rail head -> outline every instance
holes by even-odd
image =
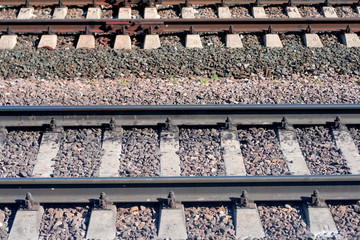
[[[182,105],[160,106],[155,105],[151,106],[43,106],[6,106],[0,107],[0,127],[10,128],[13,127],[46,127],[51,121],[55,120],[57,125],[61,127],[101,127],[113,121],[120,126],[129,126],[133,127],[150,126],[160,126],[165,123],[167,119],[171,119],[172,123],[179,126],[222,126],[229,117],[234,125],[272,125],[277,127],[285,116],[289,124],[294,125],[334,125],[335,120],[339,115],[343,124],[354,125],[360,125],[360,104],[318,105],[284,105]]]
[[[114,202],[160,202],[166,199],[170,191],[175,192],[177,200],[184,202],[228,202],[238,200],[243,191],[247,192],[251,200],[256,201],[307,201],[316,189],[323,200],[360,200],[360,175],[347,176],[288,176],[240,177],[210,177],[148,178],[86,178],[76,179],[72,178],[52,179],[0,179],[0,203],[14,203],[23,200],[27,193],[31,193],[34,200],[40,203],[89,203],[98,198],[102,192],[106,193],[110,200]]]

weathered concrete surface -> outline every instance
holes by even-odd
[[[61,133],[45,132],[42,136],[41,142],[38,153],[32,176],[35,177],[50,177],[53,173],[53,169],[52,165],[55,163],[51,160],[56,157],[57,154],[60,147],[60,145]]]
[[[360,47],[360,40],[358,35],[354,33],[343,33],[345,34],[341,34],[341,38],[343,43],[344,44],[348,47]]]
[[[161,209],[160,218],[158,237],[161,239],[186,239],[187,237],[186,226],[185,218],[185,214],[183,205],[180,206],[182,207],[172,209],[170,208],[165,208]]]
[[[161,47],[161,45],[159,35],[155,34],[149,34],[145,36],[144,45],[144,49],[156,49]]]
[[[264,44],[266,47],[273,48],[282,48],[283,46],[281,41],[278,35],[276,34],[265,34],[264,39]]]
[[[39,48],[43,48],[56,49],[57,43],[57,35],[51,34],[53,35],[42,35],[39,42],[38,47]]]
[[[318,35],[316,34],[311,33],[307,33],[303,35],[305,46],[313,48],[316,48],[323,47],[323,45]]]
[[[114,45],[114,49],[119,49],[128,50],[132,49],[131,39],[129,35],[117,35],[115,39]]]
[[[0,39],[0,49],[7,49],[11,50],[12,49],[16,46],[17,40],[17,35],[2,35]]]
[[[78,49],[83,48],[94,49],[95,47],[95,37],[92,35],[80,35],[78,40],[76,48]]]
[[[55,8],[54,11],[52,18],[55,19],[65,19],[68,11],[68,8],[66,7],[60,7],[62,8],[58,7],[60,8]]]
[[[9,235],[8,240],[37,240],[38,238],[42,216],[44,212],[44,208],[40,206],[38,210],[32,211],[34,210],[18,210],[16,213],[14,221]]]
[[[202,41],[201,43],[200,35],[196,34],[188,34],[186,37],[186,41],[185,46],[188,48],[203,48]]]

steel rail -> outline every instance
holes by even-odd
[[[58,126],[69,127],[99,127],[108,125],[113,117],[116,124],[122,126],[160,126],[165,124],[167,118],[171,118],[174,125],[182,126],[217,126],[225,124],[227,117],[231,117],[233,125],[268,125],[279,126],[284,115],[287,119],[289,124],[298,125],[334,125],[334,119],[340,115],[342,124],[356,125],[360,125],[360,104],[318,105],[300,105],[205,105],[135,106],[25,106],[4,106],[0,107],[0,127],[45,127],[49,125],[51,119],[55,119]]]
[[[110,201],[117,202],[156,202],[165,200],[170,191],[174,192],[177,200],[182,202],[235,201],[239,198],[242,191],[247,191],[250,199],[256,201],[303,201],[308,199],[314,190],[318,190],[323,200],[360,200],[360,175],[339,175],[337,176],[274,176],[252,177],[200,177],[158,178],[84,178],[76,179],[72,178],[58,179],[49,178],[41,179],[0,179],[0,203],[15,203],[25,198],[26,193],[30,192],[35,202],[44,203],[87,203],[99,198],[101,192],[106,193]]]
[[[175,5],[186,4],[186,0],[152,0],[154,1],[146,0],[94,0],[61,0],[61,5],[69,6],[73,6],[94,5],[94,3],[97,5],[117,5],[124,6],[147,5],[151,4],[164,5]],[[258,0],[260,1],[252,0],[224,0],[224,2],[221,0],[189,0],[189,4],[194,5],[199,5],[220,4],[224,3],[226,5],[236,5],[253,4],[257,3],[263,5],[274,5],[285,4],[289,3],[289,0]],[[0,5],[17,6],[24,6],[28,4],[30,6],[39,6],[58,5],[60,4],[60,0],[0,0]],[[317,4],[324,4],[328,2],[325,0],[292,0],[291,3],[295,5],[306,4],[304,5]],[[357,4],[359,0],[329,0],[328,3],[334,5],[353,4]]]
[[[334,19],[326,18],[302,18],[300,19],[204,19],[154,19],[150,20],[146,19],[136,19],[132,20],[120,19],[69,19],[63,20],[51,19],[29,20],[0,20],[0,32],[7,33],[5,32],[29,34],[56,33],[64,34],[67,33],[120,33],[136,34],[143,33],[163,33],[186,32],[226,32],[230,31],[237,32],[267,32],[270,30],[276,32],[305,32],[310,30],[314,32],[324,31],[328,32],[351,31],[356,32],[360,32],[360,18],[338,18]]]
[[[310,30],[314,32],[324,31],[327,32],[343,32],[347,31],[360,32],[360,18],[312,18],[290,19],[241,19],[141,19],[128,20],[124,19],[69,19],[63,20],[51,19],[29,20],[0,20],[0,32],[7,33],[33,34],[52,33],[57,33],[61,34],[70,33],[109,33],[107,34],[116,33],[140,34],[147,33],[164,33],[187,32],[266,32],[272,31],[277,32],[306,32]]]

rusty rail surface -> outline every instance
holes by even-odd
[[[29,34],[58,33],[56,34],[80,33],[91,34],[96,33],[119,34],[127,34],[134,35],[138,34],[177,33],[212,32],[228,32],[243,33],[250,32],[254,33],[271,32],[354,32],[360,32],[360,18],[324,18],[278,19],[246,19],[242,18],[240,19],[135,19],[131,20],[123,19],[64,19],[60,20],[50,19],[28,20],[0,20],[0,32],[11,34]]]
[[[357,0],[328,0],[330,1],[322,0],[257,0],[189,0],[188,2],[185,0],[0,0],[0,5],[19,6],[26,6],[63,5],[68,6],[95,5],[115,5],[124,6],[145,5],[149,6],[150,5],[160,4],[167,5],[178,5],[182,4],[199,5],[213,4],[236,5],[248,4],[273,5],[286,4],[290,3],[295,5],[306,4],[304,5],[319,4],[331,4],[335,5],[350,4],[357,4],[360,2]]]

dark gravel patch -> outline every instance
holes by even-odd
[[[122,149],[122,153],[120,161],[120,168],[119,172],[121,177],[154,177],[160,175],[160,166],[159,149],[158,134],[156,130],[151,128],[133,128],[124,130],[123,135]]]
[[[5,240],[8,239],[8,238],[13,221],[14,220],[17,208],[15,205],[2,205],[4,204],[0,205],[0,238],[1,240]]]
[[[158,220],[159,218],[158,207],[152,204],[138,205],[122,204],[124,205],[118,205],[117,214],[116,226],[117,230],[116,239],[156,239],[158,230],[157,231]]]
[[[340,151],[336,146],[332,138],[331,134],[330,129],[322,127],[310,127],[308,128],[296,128],[296,130],[301,149],[311,174],[318,175],[329,175],[346,174],[350,174],[349,168],[347,167],[346,162],[343,158]]]
[[[351,128],[349,129],[352,136],[355,144],[357,147],[359,151],[359,155],[360,153],[360,128],[358,127],[353,127],[355,128]]]
[[[12,178],[27,177],[31,177],[32,172],[35,164],[38,151],[39,145],[40,132],[10,131],[7,135],[3,147],[2,152],[0,152],[0,176],[3,178]]]
[[[26,78],[31,76],[50,79],[57,78],[73,78],[78,77],[101,78],[116,78],[126,76],[143,77],[159,77],[163,78],[187,76],[210,77],[215,74],[221,77],[248,78],[253,75],[262,75],[267,68],[274,77],[290,76],[295,73],[315,75],[323,73],[333,74],[331,73],[347,74],[359,76],[360,72],[358,67],[360,63],[359,48],[347,48],[339,43],[319,49],[312,49],[296,44],[287,44],[283,49],[268,49],[262,46],[246,46],[242,49],[228,49],[217,44],[204,44],[204,49],[193,49],[166,47],[155,50],[147,50],[117,51],[109,49],[86,50],[82,49],[77,50],[71,49],[65,51],[61,49],[50,50],[44,49],[34,50],[34,42],[25,41],[30,48],[19,47],[14,50],[4,50],[0,52],[0,75],[6,79],[11,78]],[[95,59],[98,64],[93,64]]]
[[[39,239],[44,240],[68,239],[69,240],[81,239],[85,239],[87,225],[89,221],[90,217],[90,208],[87,206],[72,206],[68,204],[64,205],[59,205],[45,206],[44,213],[42,219],[40,227]]]
[[[215,204],[207,204],[206,207],[199,205],[195,205],[185,204],[185,210],[186,226],[188,235],[188,239],[235,239],[235,233],[232,215],[231,206]]]
[[[290,175],[290,172],[284,159],[284,157],[280,149],[279,142],[273,129],[255,128],[251,128],[247,129],[240,129],[238,133],[241,146],[241,149],[245,164],[246,170],[248,175]]]
[[[356,202],[343,202],[341,203],[337,202],[333,203],[329,203],[328,205],[332,214],[336,225],[339,230],[341,236],[345,239],[360,239],[360,201]]]
[[[269,203],[264,204],[258,204],[258,209],[261,221],[266,235],[265,239],[312,239],[313,235],[310,231],[305,221],[305,217],[304,212],[302,206],[294,203],[289,204]]]
[[[220,131],[213,129],[180,129],[179,139],[180,143],[179,153],[180,159],[181,176],[225,176],[225,167],[221,152],[220,137]]]
[[[95,177],[99,174],[100,160],[102,153],[103,155],[103,150],[101,148],[101,129],[86,129],[74,130],[70,129],[65,131],[63,135],[62,140],[59,151],[57,155],[52,161],[54,161],[54,177]]]

